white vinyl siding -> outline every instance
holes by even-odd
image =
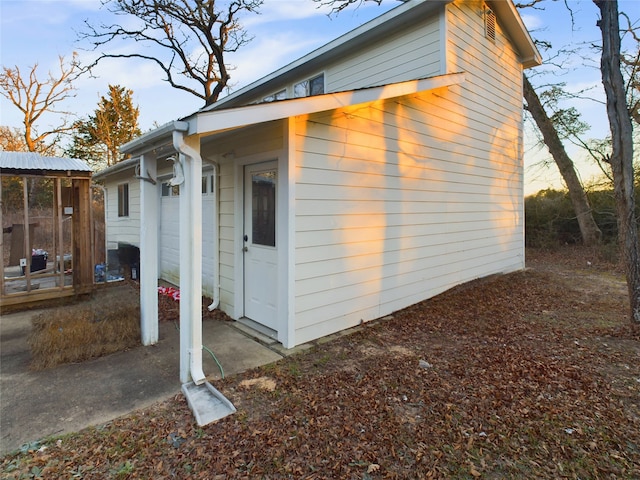
[[[421,22],[402,29],[392,36],[383,36],[361,47],[355,52],[337,61],[318,66],[318,70],[304,75],[292,82],[280,85],[275,89],[286,89],[288,98],[294,98],[294,85],[300,82],[307,81],[321,71],[324,72],[325,93],[330,93],[388,84],[434,76],[444,73],[445,69],[442,63],[442,33],[440,27],[440,9],[434,11]],[[264,101],[264,97],[251,99],[244,104]]]
[[[296,247],[295,292],[296,344],[383,316],[444,291],[460,283],[491,274],[523,268],[523,223],[521,205],[522,183],[519,155],[518,116],[508,107],[501,116],[469,97],[465,85],[372,104],[367,107],[314,115],[297,123],[296,196]],[[514,98],[504,99],[513,104]]]
[[[332,92],[342,91],[372,86],[376,86],[438,75],[443,71],[440,62],[440,37],[438,16],[435,12],[432,16],[408,29],[403,29],[391,38],[387,37],[379,39],[379,41],[361,49],[357,52],[326,68],[325,79],[327,91]]]
[[[107,240],[109,249],[117,249],[119,244],[125,243],[140,247],[140,187],[139,180],[135,179],[133,169],[109,179],[105,186],[107,193]],[[159,247],[158,254],[159,278],[177,285],[179,284],[179,196],[161,197],[162,183],[171,177],[172,173],[161,159],[159,165],[157,189],[160,205],[160,216],[158,237]],[[213,193],[202,194],[203,204],[203,261],[202,265],[203,271],[202,279],[203,293],[212,297],[214,281],[212,276],[213,266],[212,252],[213,248],[212,222],[210,216],[213,209]],[[118,185],[125,183],[125,178],[129,186],[129,217],[118,217]],[[203,175],[210,176],[213,170],[204,170]]]
[[[127,243],[132,245],[139,246],[140,212],[140,191],[139,182],[131,177],[123,175],[110,180],[105,186],[107,193],[107,206],[106,219],[108,227],[107,230],[107,243],[108,249],[117,249],[119,243]],[[119,186],[128,182],[128,194],[129,198],[128,207],[128,216],[119,216]]]
[[[358,52],[324,64],[305,66],[306,71],[282,81],[291,97],[293,85],[323,71],[327,92],[343,91],[450,73],[464,73],[464,82],[446,88],[254,125],[200,137],[203,162],[214,160],[220,165],[218,222],[204,208],[203,221],[219,225],[219,252],[208,253],[203,245],[203,261],[219,258],[221,309],[236,319],[243,314],[242,228],[244,166],[278,159],[280,214],[287,232],[280,231],[283,247],[277,280],[279,309],[278,339],[290,347],[378,318],[433,296],[468,280],[524,268],[523,166],[522,161],[522,71],[517,56],[497,21],[495,42],[484,38],[483,1],[462,0],[446,5],[438,4],[415,25],[404,23],[392,34],[358,47]],[[114,174],[108,186],[108,241],[139,244],[140,186],[131,172]],[[117,217],[117,184],[129,181],[130,217]],[[179,215],[173,208],[161,212],[161,227],[178,231]],[[158,178],[170,172],[163,159],[158,159],[159,171]],[[203,287],[206,273],[211,268],[203,263]],[[203,240],[214,235],[203,231]]]
[[[159,278],[179,286],[180,278],[180,247],[179,243],[180,223],[179,209],[180,197],[178,187],[165,187],[161,185],[172,177],[172,171],[164,170],[159,174],[158,190],[160,196],[159,251]],[[213,264],[215,260],[213,230],[214,222],[212,216],[215,210],[214,195],[211,191],[211,177],[213,170],[205,164],[203,168],[203,179],[206,178],[207,186],[207,192],[202,194],[202,286],[203,294],[212,297],[214,292]],[[167,195],[160,195],[164,188]]]
[[[467,71],[467,81],[460,85],[460,95],[453,97],[455,102],[463,102],[469,111],[467,124],[470,130],[484,132],[492,148],[490,153],[492,162],[496,165],[496,175],[501,174],[503,181],[508,181],[514,215],[518,221],[517,228],[522,251],[524,243],[524,201],[522,108],[522,66],[514,49],[501,27],[499,21],[496,24],[495,42],[484,37],[484,18],[476,13],[484,11],[485,3],[481,1],[467,1],[448,5],[447,9],[449,65],[449,71]]]
[[[220,207],[219,226],[220,244],[220,291],[221,309],[229,314],[233,311],[234,305],[234,294],[235,290],[234,283],[235,278],[234,253],[235,242],[234,238],[235,232],[235,208],[234,204],[235,186],[235,179],[234,166],[231,161],[226,161],[220,164],[220,191],[219,195]],[[238,214],[241,214],[241,209],[238,209]]]
[[[158,251],[159,259],[159,269],[158,274],[160,278],[176,285],[179,285],[180,272],[179,261],[179,253],[180,249],[179,240],[179,208],[180,196],[163,196],[160,198],[159,245]]]

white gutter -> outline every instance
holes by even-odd
[[[181,361],[180,370],[181,382],[186,383],[190,374],[192,380],[197,386],[206,382],[202,362],[202,311],[201,307],[202,283],[202,207],[201,191],[199,187],[202,174],[202,159],[199,152],[185,142],[185,132],[175,129],[173,133],[173,146],[179,153],[185,175],[185,187],[180,196],[180,288],[181,292],[180,313],[181,332],[180,337],[180,355]]]

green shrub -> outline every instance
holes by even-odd
[[[525,198],[525,243],[527,247],[542,248],[552,248],[567,244],[578,244],[582,241],[579,226],[568,191],[562,191],[547,189]],[[609,189],[588,192],[587,196],[592,209],[594,219],[602,233],[603,244],[616,243],[618,234],[615,201],[613,191]],[[640,212],[638,195],[636,197],[636,210]]]
[[[551,189],[546,189],[527,197],[525,201],[525,242],[528,247],[545,248],[551,248],[559,245],[579,243],[581,239],[579,227],[570,199],[566,193]]]

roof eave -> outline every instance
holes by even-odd
[[[521,63],[525,69],[534,67],[542,64],[542,57],[521,18],[514,4],[511,0],[488,0],[488,3],[495,12],[514,44],[519,54]]]
[[[167,138],[171,139],[172,133],[174,131],[188,131],[188,122],[179,120],[170,122],[156,129],[142,135],[120,147],[121,153],[128,154],[140,154],[146,151],[152,150],[159,145],[166,144]]]
[[[139,162],[139,157],[134,157],[120,162],[116,164],[106,168],[94,174],[93,177],[94,181],[100,181],[107,177],[126,170],[131,168],[135,168]]]

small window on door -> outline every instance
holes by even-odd
[[[118,217],[129,217],[129,187],[128,183],[118,185]]]
[[[252,244],[275,247],[276,217],[276,170],[252,173]]]

